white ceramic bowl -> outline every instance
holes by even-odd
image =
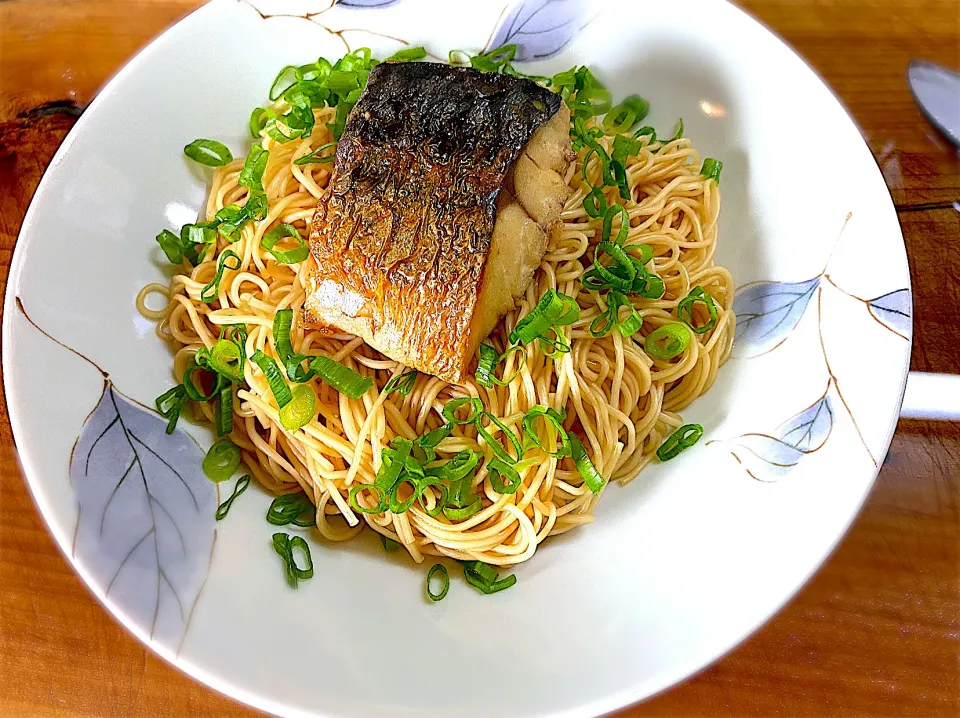
[[[277,714],[337,716],[588,716],[610,711],[660,691],[715,660],[764,622],[804,583],[840,539],[869,491],[894,429],[908,362],[911,335],[909,275],[896,215],[878,169],[848,115],[814,73],[775,37],[732,5],[714,0],[688,0],[678,7],[628,0],[592,4],[571,0],[451,3],[440,0],[348,0],[327,10],[328,0],[216,0],[163,34],[110,82],[68,136],[36,193],[14,255],[3,320],[4,369],[11,420],[27,480],[52,533],[91,589],[129,630],[167,660],[218,690]],[[706,427],[708,440],[675,461],[651,467],[627,488],[611,487],[598,508],[596,524],[548,542],[518,573],[517,587],[489,598],[465,588],[455,574],[449,597],[436,605],[423,600],[423,571],[371,540],[313,548],[317,576],[296,592],[287,587],[270,544],[266,494],[251,488],[219,525],[212,519],[218,490],[200,474],[200,458],[211,437],[194,426],[166,437],[161,419],[143,407],[170,385],[170,352],[133,308],[138,289],[168,275],[153,235],[193,220],[205,197],[204,175],[186,162],[181,147],[196,137],[213,137],[246,152],[246,122],[279,68],[369,44],[380,57],[403,46],[424,43],[434,55],[516,41],[526,71],[545,74],[586,63],[619,95],[636,91],[652,101],[651,123],[666,130],[682,115],[698,150],[724,161],[720,257],[740,283],[738,350],[712,391],[685,414]]]

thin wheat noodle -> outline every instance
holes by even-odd
[[[247,354],[257,349],[276,357],[272,334],[273,316],[281,307],[295,310],[290,342],[297,353],[326,355],[373,379],[374,386],[359,399],[349,399],[315,377],[309,383],[317,397],[318,415],[299,431],[289,432],[280,425],[277,405],[264,377],[250,361],[245,364],[246,387],[237,393],[233,438],[256,480],[275,494],[303,490],[316,505],[317,531],[331,542],[352,539],[366,526],[403,545],[416,562],[433,555],[473,559],[504,567],[528,560],[544,540],[590,522],[596,501],[569,459],[558,460],[531,446],[519,468],[521,483],[515,495],[496,494],[484,465],[494,456],[472,426],[460,426],[437,446],[438,460],[448,460],[463,448],[483,452],[484,460],[472,483],[483,509],[461,522],[431,516],[416,502],[405,514],[357,514],[346,501],[351,486],[375,481],[382,449],[396,436],[412,439],[443,424],[442,407],[454,397],[480,397],[485,408],[518,433],[523,415],[537,403],[566,413],[564,427],[577,433],[604,479],[628,483],[652,460],[662,440],[683,423],[677,413],[709,389],[732,348],[734,281],[727,269],[714,265],[720,197],[717,184],[699,175],[701,159],[687,139],[644,145],[625,167],[631,199],[624,203],[630,220],[625,246],[648,245],[654,252],[653,267],[665,282],[666,294],[660,300],[631,299],[644,320],[640,332],[628,340],[615,331],[600,339],[590,335],[589,323],[607,308],[606,296],[584,290],[580,281],[600,240],[601,219],[588,217],[581,203],[589,190],[582,177],[584,150],[566,175],[573,191],[530,287],[488,339],[502,352],[509,332],[550,287],[575,297],[581,309],[581,320],[564,330],[572,350],[552,360],[537,343],[526,346],[523,366],[513,353],[498,371],[515,378],[505,387],[483,388],[471,376],[458,386],[419,374],[409,395],[382,393],[387,381],[408,369],[348,335],[325,333],[300,324],[307,264],[281,265],[261,245],[262,236],[279,222],[291,223],[305,237],[318,199],[322,201],[332,164],[293,164],[333,139],[324,124],[333,120],[334,110],[315,111],[316,127],[309,139],[281,144],[263,137],[270,154],[263,180],[270,206],[266,220],[245,225],[232,244],[221,238],[193,270],[185,264],[167,287],[150,283],[136,297],[142,315],[157,322],[157,334],[172,343],[177,380],[199,348],[213,346],[224,324],[244,324],[248,330]],[[719,318],[710,332],[691,335],[690,347],[674,360],[652,360],[643,350],[644,338],[656,328],[675,321],[677,304],[696,285],[714,298]],[[207,221],[228,204],[244,205],[250,191],[239,183],[242,158],[214,171],[204,217]],[[218,255],[228,247],[242,259],[239,271],[225,270],[215,301],[204,303],[199,296],[216,272]],[[169,301],[163,310],[148,309],[145,302],[151,294],[163,294]],[[594,156],[585,175],[598,185],[602,168]],[[433,511],[440,494],[428,489],[423,505]],[[212,405],[202,405],[193,414],[211,422]],[[620,202],[616,186],[604,189],[608,203]],[[609,152],[612,137],[599,138]]]

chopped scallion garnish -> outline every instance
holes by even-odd
[[[276,497],[271,503],[266,515],[266,519],[271,525],[282,526],[292,524],[299,527],[313,527],[316,523],[316,509],[305,493],[297,492]]]
[[[218,522],[225,518],[237,497],[245,491],[251,482],[251,476],[247,474],[238,479],[233,488],[231,495],[223,502],[219,505],[215,513],[215,517]]]
[[[670,360],[682,354],[689,346],[691,339],[690,332],[685,324],[674,322],[663,326],[657,329],[648,336],[645,341],[645,351],[652,358],[658,360]]]
[[[695,286],[679,303],[677,307],[677,315],[695,334],[705,334],[716,326],[718,319],[718,310],[715,300],[700,286]],[[697,326],[694,315],[694,309],[697,303],[705,307],[709,315],[707,323],[701,326]]]
[[[242,262],[239,256],[231,250],[224,250],[221,254],[218,260],[216,272],[214,278],[200,291],[200,299],[205,303],[211,303],[216,300],[219,294],[221,281],[225,270],[237,271],[241,268]],[[234,260],[232,264],[228,264],[229,260]]]
[[[304,539],[300,536],[292,536],[278,531],[272,537],[274,549],[284,562],[285,574],[292,588],[297,588],[299,580],[304,580],[312,578],[314,574],[312,558],[309,547]],[[300,568],[297,564],[295,554],[296,549],[302,553],[305,568]]]
[[[292,264],[299,263],[307,259],[310,251],[306,241],[300,234],[298,230],[290,224],[280,223],[268,231],[263,237],[261,243],[264,249],[270,252],[279,264]],[[294,239],[297,245],[289,250],[279,250],[275,247],[280,241],[287,237]]]
[[[723,168],[723,164],[721,161],[711,158],[706,158],[703,162],[701,171],[701,175],[709,179],[713,179],[718,184],[719,184],[721,172]]]
[[[577,436],[570,434],[569,438],[572,452],[571,455],[578,472],[586,485],[595,494],[599,494],[604,487],[605,481],[596,468],[590,459],[583,445]]]
[[[251,358],[251,359],[261,370],[267,380],[271,390],[279,408],[282,408],[291,401],[292,397],[291,391],[284,380],[282,375],[275,361],[258,349]]]
[[[702,436],[704,432],[702,425],[698,424],[688,424],[681,427],[668,437],[664,442],[657,450],[657,456],[662,461],[667,461],[677,456],[683,451],[697,443]]]
[[[221,143],[216,141],[205,139],[197,139],[184,147],[184,154],[191,159],[206,166],[215,167],[219,167],[227,164],[233,161],[233,156],[229,149]]]
[[[427,574],[425,585],[426,592],[429,599],[434,602],[442,600],[447,594],[450,586],[449,577],[447,570],[442,564],[437,563],[430,568]],[[431,584],[437,578],[440,584],[440,590],[436,592],[432,589]]]
[[[232,442],[227,439],[221,439],[212,445],[205,456],[202,466],[205,475],[214,482],[220,483],[231,477],[241,462],[241,453],[239,448]]]

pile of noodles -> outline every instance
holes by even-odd
[[[316,128],[309,138],[280,144],[264,136],[263,145],[271,154],[262,182],[270,203],[266,219],[247,224],[234,244],[220,237],[194,269],[184,265],[168,285],[147,285],[136,299],[141,314],[158,321],[157,332],[175,348],[173,375],[180,377],[199,348],[214,345],[222,325],[244,323],[248,332],[247,357],[259,349],[276,358],[272,328],[275,311],[292,307],[295,316],[291,337],[296,353],[326,355],[373,379],[374,387],[356,401],[315,378],[310,383],[317,396],[318,416],[300,430],[289,432],[280,423],[276,404],[263,373],[251,362],[245,362],[246,386],[237,391],[232,441],[240,448],[247,467],[264,488],[279,494],[303,490],[316,505],[316,529],[329,540],[347,540],[357,535],[365,525],[402,544],[417,562],[431,554],[507,566],[529,559],[543,540],[592,521],[597,496],[587,488],[570,458],[557,459],[533,445],[518,466],[523,483],[512,496],[494,492],[484,464],[494,456],[473,425],[459,426],[438,447],[438,459],[449,459],[465,448],[485,455],[473,479],[473,491],[482,497],[483,510],[461,523],[430,517],[418,502],[404,513],[362,514],[351,509],[347,499],[351,485],[373,482],[381,463],[381,451],[396,435],[412,439],[444,424],[441,409],[452,398],[472,396],[520,436],[523,414],[538,404],[566,413],[565,427],[579,437],[603,479],[627,483],[651,461],[663,440],[683,424],[679,412],[711,387],[732,346],[734,282],[728,270],[714,264],[720,196],[716,182],[700,176],[701,160],[688,139],[651,143],[647,137],[638,155],[627,160],[630,228],[626,245],[649,244],[654,250],[653,266],[667,287],[662,299],[631,298],[643,319],[642,330],[628,340],[615,331],[597,340],[588,327],[605,308],[603,295],[583,289],[580,279],[593,260],[593,246],[600,241],[601,218],[591,219],[581,205],[588,188],[581,177],[584,149],[566,175],[573,191],[530,288],[487,340],[504,352],[509,332],[550,287],[575,298],[581,309],[580,321],[563,329],[572,349],[555,360],[545,356],[539,342],[528,345],[522,368],[507,387],[482,388],[469,377],[461,387],[421,373],[410,396],[380,393],[389,380],[407,369],[351,335],[306,330],[300,323],[309,259],[298,265],[279,265],[261,245],[261,237],[278,221],[296,226],[304,237],[330,177],[332,163],[297,165],[293,161],[334,140],[326,128],[335,110],[315,110]],[[643,351],[643,338],[662,325],[674,322],[677,303],[699,284],[714,298],[720,315],[712,331],[692,336],[689,347],[676,359],[655,362]],[[245,203],[248,189],[238,183],[243,158],[215,170],[204,219],[211,219],[224,206]],[[238,271],[225,270],[216,301],[204,304],[199,295],[215,274],[218,254],[228,247],[243,259]],[[521,358],[513,352],[497,372],[506,378],[514,374]],[[213,423],[213,404],[195,404],[194,418]],[[594,158],[586,173],[592,185],[600,185],[601,168]],[[167,299],[164,309],[148,309],[147,296],[156,293]],[[431,509],[439,496],[427,487],[422,501]],[[607,187],[608,202],[620,202],[617,187]],[[599,139],[610,153],[613,137]]]

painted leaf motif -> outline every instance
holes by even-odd
[[[788,473],[805,454],[794,446],[780,439],[764,434],[745,434],[729,443],[730,451],[751,477],[760,481],[774,481]]]
[[[868,301],[868,309],[875,319],[890,330],[904,338],[908,338],[911,327],[911,297],[909,289],[900,289]]]
[[[100,401],[84,425],[71,460],[71,479],[80,510],[73,555],[82,562],[105,596],[154,639],[175,647],[181,640],[208,569],[214,537],[216,490],[202,473],[203,452],[185,432],[165,433],[166,420],[126,398],[108,381]]]
[[[516,61],[532,61],[547,58],[560,52],[584,25],[584,0],[518,0],[510,7],[487,46],[487,51],[508,44],[517,44]]]
[[[782,424],[778,431],[778,439],[804,453],[810,453],[816,451],[822,447],[829,437],[834,425],[834,414],[829,395],[825,394],[822,398],[806,409]]]
[[[755,357],[773,350],[782,343],[798,324],[820,284],[820,276],[798,283],[779,282],[760,282],[746,286],[737,293],[734,303],[734,310],[737,316],[735,343],[736,354],[744,358]]]

